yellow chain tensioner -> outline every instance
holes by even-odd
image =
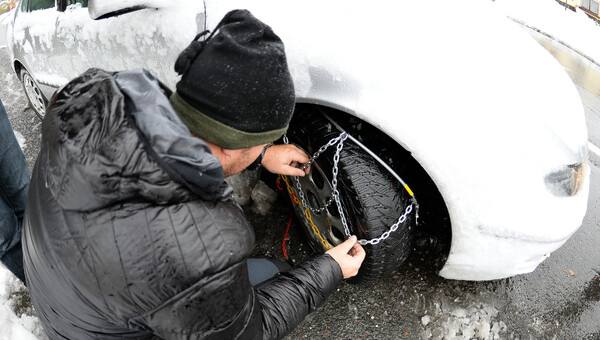
[[[304,207],[302,203],[298,198],[293,188],[289,183],[287,176],[283,175],[279,175],[276,181],[277,186],[279,190],[283,190],[283,187],[281,185],[282,178],[286,185],[288,193],[290,194],[294,203],[300,207],[304,208],[304,213],[308,221],[310,222],[313,233],[318,236],[321,242],[326,249],[331,249],[333,246],[325,239],[324,239],[319,230],[312,220],[312,216],[310,210]]]

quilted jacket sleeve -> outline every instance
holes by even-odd
[[[322,254],[310,258],[302,262],[291,271],[277,276],[255,287],[256,296],[262,313],[263,339],[279,339],[291,331],[311,312],[315,309],[341,284],[343,277],[341,269],[332,257],[326,254]]]
[[[151,328],[156,336],[167,339],[279,339],[292,330],[312,311],[318,307],[338,286],[343,278],[339,265],[329,255],[323,254],[305,260],[288,273],[284,273],[255,287],[251,286],[248,279],[246,262],[244,261],[192,286],[155,309],[129,321],[131,327]]]

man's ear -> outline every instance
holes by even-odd
[[[235,153],[236,150],[227,149],[217,146],[218,152],[222,153],[222,154],[230,156]]]
[[[224,151],[225,149],[205,140],[204,140],[209,147],[211,151],[212,154],[218,158],[224,156]]]
[[[243,154],[244,149],[227,149],[220,147],[217,146],[219,152],[223,155],[228,159],[230,158],[234,158],[238,157],[242,152]]]

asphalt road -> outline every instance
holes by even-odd
[[[582,227],[566,244],[540,265],[535,272],[503,280],[484,282],[467,282],[446,280],[436,275],[436,270],[442,262],[441,245],[447,242],[436,235],[420,234],[415,250],[405,264],[396,272],[374,284],[362,286],[344,284],[318,310],[307,317],[286,339],[356,338],[367,339],[454,339],[478,338],[483,339],[600,339],[600,254],[598,246],[600,242],[600,170],[597,164],[591,164],[591,188],[587,214]],[[25,110],[26,101],[20,84],[10,68],[6,48],[0,48],[0,97],[4,103],[17,136],[21,139],[28,162],[32,168],[40,146],[41,123],[31,109]],[[267,217],[249,213],[256,230],[258,246],[256,254],[282,258],[281,242],[289,216],[289,208],[285,199],[281,199]],[[288,249],[291,257],[298,261],[309,253],[298,230],[292,227]],[[590,108],[586,103],[586,110],[600,110],[598,106]]]

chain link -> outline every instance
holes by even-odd
[[[292,175],[303,206],[310,211],[317,213],[322,213],[335,200],[339,215],[347,237],[349,238],[351,235],[342,205],[339,192],[337,189],[340,155],[343,148],[344,141],[348,138],[348,134],[344,131],[337,137],[332,138],[329,142],[319,148],[301,169],[304,170],[314,163],[317,158],[330,147],[337,144],[335,153],[333,159],[332,179],[331,183],[332,187],[332,197],[329,198],[323,207],[319,208],[313,208],[307,202],[298,177]],[[404,214],[400,216],[398,220],[385,232],[379,237],[370,240],[362,239],[357,241],[362,245],[370,244],[376,245],[386,239],[399,228],[400,224],[403,224],[413,209],[413,202],[405,210]],[[290,144],[286,134],[283,138],[284,144]]]
[[[407,206],[403,215],[401,215],[397,222],[392,225],[389,230],[383,233],[380,237],[371,239],[372,240],[365,240],[363,239],[357,241],[362,245],[370,244],[375,245],[388,238],[392,232],[394,232],[399,228],[400,224],[403,224],[406,220],[408,216],[412,211],[413,207],[413,206],[412,202],[409,206]]]
[[[343,132],[340,136],[333,138],[326,144],[320,147],[320,149],[316,152],[313,155],[305,165],[300,169],[304,170],[310,166],[318,157],[330,147],[336,144],[338,144],[336,152],[338,162],[335,161],[335,155],[334,158],[334,178],[332,181],[332,191],[333,193],[337,192],[337,179],[339,156],[340,151],[341,153],[341,148],[343,148],[343,143],[347,138],[347,133]],[[334,200],[334,195],[328,199],[324,206],[319,208],[314,208],[309,204],[308,204],[303,191],[301,185],[300,181],[298,177],[294,177],[295,181],[294,180],[301,201],[304,207],[308,208],[311,212],[316,213],[320,213],[327,209],[331,204]],[[287,136],[285,136],[284,142],[286,142]]]

